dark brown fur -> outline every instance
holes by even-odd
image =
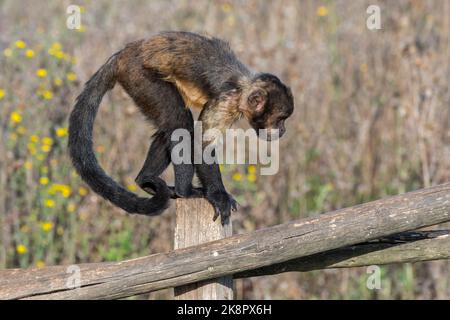
[[[175,188],[169,189],[159,176],[170,162],[170,151],[173,146],[170,136],[174,129],[183,128],[193,132],[193,119],[189,108],[201,109],[200,119],[203,123],[204,130],[211,128],[223,130],[231,126],[233,122],[243,115],[255,130],[264,129],[280,129],[280,136],[285,132],[284,121],[293,112],[293,99],[290,90],[276,76],[269,74],[255,74],[239,61],[227,43],[219,39],[186,32],[165,32],[148,39],[131,43],[111,58],[92,78],[79,98],[71,116],[69,143],[74,164],[81,176],[99,193],[120,207],[132,213],[154,214],[159,213],[165,208],[168,196],[190,196],[198,194],[191,184],[194,169],[193,165],[175,165]],[[117,185],[101,170],[92,151],[87,150],[92,144],[92,124],[99,104],[104,93],[115,85],[117,80],[142,112],[158,129],[144,165],[136,181],[145,190],[157,196],[143,201]],[[233,198],[225,191],[217,165],[202,164],[195,167],[203,187],[201,193],[216,207],[216,212],[226,219],[235,205]]]

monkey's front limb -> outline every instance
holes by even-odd
[[[203,186],[205,198],[212,204],[215,210],[214,221],[220,214],[222,224],[226,223],[231,215],[231,211],[236,211],[238,204],[230,194],[226,190],[223,184],[218,164],[210,164],[202,163],[196,165],[197,174]]]
[[[215,136],[208,135],[215,131],[209,131],[209,129],[215,129],[216,134],[220,133],[220,131],[217,127],[223,130],[224,123],[220,123],[220,127],[216,122],[218,113],[222,112],[223,115],[225,112],[224,106],[219,103],[217,104],[211,103],[206,105],[199,118],[203,127],[201,146],[202,146],[201,150],[193,150],[197,153],[201,151],[201,156],[200,154],[201,163],[195,165],[197,174],[203,187],[205,197],[213,206],[215,209],[214,221],[220,215],[223,224],[228,221],[232,211],[237,211],[237,203],[234,199],[226,190],[223,184],[219,166],[216,161],[216,157],[214,148],[212,148],[217,141]],[[213,160],[214,159],[213,163],[206,163],[203,157],[206,149],[210,149],[210,154]]]

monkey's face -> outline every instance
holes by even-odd
[[[293,112],[294,106],[293,97],[290,89],[281,82],[276,76],[269,74],[261,74],[254,79],[243,107],[241,110],[247,119],[260,138],[270,141],[275,140],[284,135],[285,131],[285,121]],[[267,131],[259,131],[264,129]]]

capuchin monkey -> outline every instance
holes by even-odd
[[[177,144],[171,140],[172,131],[180,128],[188,130],[193,137],[194,121],[190,108],[202,109],[199,118],[205,131],[212,129],[226,130],[241,116],[246,118],[254,130],[267,129],[269,139],[274,128],[280,138],[285,132],[285,120],[292,114],[294,105],[291,90],[274,75],[266,73],[254,73],[239,61],[227,43],[219,39],[186,32],[163,32],[147,40],[142,40],[131,43],[110,57],[85,85],[84,89],[77,99],[69,121],[69,143],[70,155],[74,166],[81,177],[94,191],[117,206],[131,214],[157,215],[167,208],[170,198],[185,197],[205,197],[215,208],[214,220],[220,215],[223,224],[227,221],[231,212],[236,210],[237,203],[224,187],[218,164],[174,164],[175,186],[170,187],[159,177],[171,162],[171,150]],[[102,98],[117,82],[122,86],[143,114],[157,130],[153,137],[145,162],[136,179],[136,183],[154,197],[148,198],[139,197],[120,186],[106,174],[97,161],[93,149],[93,125]],[[195,188],[191,185],[195,171],[201,183],[201,188]]]

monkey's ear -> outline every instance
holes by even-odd
[[[251,92],[247,99],[247,107],[246,105],[247,110],[253,113],[258,113],[263,111],[267,98],[267,93],[264,89],[258,88]]]

